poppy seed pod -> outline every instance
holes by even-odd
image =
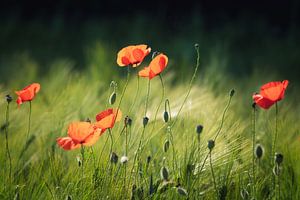
[[[149,119],[148,117],[144,117],[143,120],[143,124],[144,128],[148,123]]]
[[[215,145],[215,141],[213,140],[209,140],[208,143],[208,148],[211,152],[212,150],[213,149]]]
[[[170,141],[168,140],[166,140],[164,144],[164,145],[163,149],[165,153],[168,151],[170,145]]]
[[[275,153],[275,163],[279,165],[283,162],[283,155],[280,153]]]
[[[231,89],[230,93],[230,97],[231,97],[235,94],[235,90],[233,89]]]
[[[201,125],[197,125],[196,128],[196,132],[197,134],[201,134],[203,130],[203,126]]]
[[[163,115],[164,121],[166,124],[169,120],[169,115],[167,111],[165,111]]]
[[[9,94],[5,96],[5,98],[8,104],[9,103],[13,100],[13,99]]]
[[[82,162],[80,156],[77,156],[76,158],[78,165],[78,167],[81,167]]]
[[[263,155],[264,151],[263,147],[259,144],[257,144],[255,148],[255,153],[254,151],[256,158],[260,159]]]
[[[88,117],[85,121],[86,122],[91,123],[91,121]]]
[[[112,94],[110,96],[109,100],[109,104],[112,105],[115,103],[116,99],[116,92],[112,92]]]
[[[113,162],[115,165],[118,161],[118,155],[114,152],[112,152],[110,156],[110,160],[112,164]]]
[[[160,173],[161,179],[167,181],[168,181],[169,175],[169,171],[166,167],[162,167]]]

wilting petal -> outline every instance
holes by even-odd
[[[276,101],[273,101],[264,97],[260,94],[254,94],[253,96],[253,100],[256,104],[262,108],[267,109],[271,107]]]

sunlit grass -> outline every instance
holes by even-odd
[[[35,76],[34,61],[24,59],[23,64],[28,64],[31,76],[27,78],[16,72],[16,77],[21,76],[10,86],[0,86],[0,93],[2,97],[13,92],[32,81],[39,81],[42,89],[32,104],[32,116],[30,137],[32,141],[20,159],[19,156],[25,142],[29,109],[29,104],[25,103],[19,109],[14,102],[10,104],[9,142],[12,160],[13,184],[8,184],[8,165],[5,148],[1,148],[1,198],[8,199],[18,196],[22,199],[65,199],[68,195],[73,199],[131,199],[133,183],[137,187],[134,193],[137,199],[150,198],[149,193],[152,178],[152,187],[158,188],[152,195],[154,199],[164,198],[169,199],[183,197],[174,186],[180,184],[180,188],[186,190],[190,199],[214,199],[217,195],[214,190],[209,163],[205,163],[202,171],[199,170],[208,151],[207,141],[214,138],[221,123],[221,117],[229,97],[229,92],[233,87],[236,91],[225,118],[223,127],[212,151],[212,160],[218,190],[226,193],[227,199],[240,199],[242,191],[247,191],[251,197],[251,161],[252,157],[251,130],[251,95],[266,81],[263,75],[254,75],[247,80],[233,79],[217,68],[221,61],[214,59],[205,72],[200,69],[190,95],[181,113],[177,115],[188,88],[188,82],[176,82],[172,75],[172,66],[175,62],[175,58],[171,59],[168,73],[163,74],[165,85],[165,98],[169,100],[172,120],[178,119],[172,130],[176,162],[174,165],[172,144],[167,152],[162,151],[165,141],[168,137],[168,126],[163,120],[164,104],[160,107],[154,129],[153,119],[161,97],[162,88],[158,76],[152,80],[147,115],[150,120],[146,128],[140,162],[141,170],[130,178],[130,173],[142,130],[148,80],[139,78],[139,94],[136,99],[137,83],[136,71],[132,71],[124,98],[120,108],[125,116],[129,115],[133,122],[129,130],[127,176],[125,176],[124,165],[119,162],[109,170],[105,167],[109,159],[109,143],[107,144],[99,164],[94,162],[91,148],[86,148],[83,180],[77,158],[80,154],[80,149],[66,152],[57,146],[55,138],[66,135],[68,124],[73,121],[82,121],[88,118],[94,121],[97,113],[108,107],[108,98],[111,94],[109,78],[117,83],[117,102],[113,107],[117,106],[126,80],[116,76],[102,78],[108,68],[116,68],[116,66],[99,66],[99,59],[92,60],[87,69],[79,72],[71,69],[73,63],[63,60],[55,62],[47,75],[39,78]],[[292,100],[299,97],[292,85],[287,92],[285,100],[279,103],[278,149],[284,156],[281,184],[282,198],[291,199],[299,197],[298,181],[300,164],[299,159],[299,115],[300,107]],[[264,147],[265,153],[257,168],[257,199],[264,199],[268,192],[272,192],[269,180],[273,173],[270,164],[271,135],[274,133],[275,109],[265,111],[258,109],[257,124],[257,139]],[[112,130],[115,142],[113,151],[121,158],[125,153],[125,133],[120,134],[124,124],[122,119]],[[92,149],[97,162],[108,135],[106,131]],[[170,188],[164,192],[160,172],[163,166],[168,167]],[[0,102],[0,122],[2,127],[5,122],[6,101],[3,97]],[[197,135],[195,128],[200,124],[204,126],[200,141],[200,151],[198,151]],[[1,129],[1,145],[5,146],[4,133]],[[147,160],[150,155],[151,161],[147,165]],[[132,111],[128,113],[133,103]]]

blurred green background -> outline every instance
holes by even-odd
[[[45,1],[42,6],[37,0],[5,2],[1,7],[0,30],[0,74],[2,84],[14,84],[14,79],[23,80],[34,79],[45,76],[53,66],[62,61],[67,63],[73,70],[81,70],[92,67],[96,70],[94,74],[98,74],[99,78],[109,81],[115,76],[123,73],[116,65],[116,54],[118,50],[126,45],[144,43],[150,45],[153,50],[164,52],[169,56],[172,66],[171,70],[178,79],[189,79],[186,75],[192,72],[195,61],[194,43],[199,43],[201,52],[201,66],[203,70],[213,62],[216,67],[226,75],[238,79],[244,79],[256,73],[267,74],[277,74],[279,79],[288,79],[297,84],[300,73],[300,54],[299,3],[295,1],[261,1],[241,2],[232,0],[225,3],[221,1],[187,1],[183,2],[171,1],[151,1],[142,3],[137,1],[115,1],[109,2],[92,0],[83,2],[66,0],[62,1]]]

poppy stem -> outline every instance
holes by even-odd
[[[81,143],[81,149],[82,163],[81,168],[82,166],[81,180],[81,184],[82,198],[83,200],[84,191],[83,184],[84,186],[83,182],[84,176],[84,166],[85,162],[84,157],[84,147]]]
[[[153,122],[153,126],[151,132],[151,134],[154,130],[157,116],[162,103],[163,103],[163,101],[165,94],[165,88],[163,80],[161,74],[159,74],[159,76],[162,88],[162,92],[161,99],[157,108],[155,114]]]
[[[256,135],[256,112],[255,103],[253,106],[252,123],[253,124],[252,127],[252,164],[253,180],[253,188],[254,198],[256,198],[256,179],[255,162],[255,151]]]
[[[148,80],[147,93],[145,105],[145,111],[144,116],[146,117],[147,114],[148,104],[150,93],[150,84],[151,86],[150,82],[151,84],[150,80],[151,79]]]
[[[106,140],[103,146],[99,157],[98,160],[97,166],[99,166],[99,164],[103,154],[105,148],[109,138],[109,135],[106,139]]]
[[[199,44],[198,46],[196,43],[195,48],[197,55],[196,66],[192,77],[189,84],[189,87],[183,102],[181,105],[176,117],[171,126],[172,127],[174,126],[178,119],[178,117],[183,108],[183,106],[184,106],[191,91],[192,85],[196,76],[200,63],[200,59]]]
[[[131,112],[133,109],[139,93],[139,77],[137,74],[137,88],[135,96],[132,104],[128,112],[130,114],[128,114],[130,117]]]
[[[11,186],[12,180],[12,165],[11,156],[9,148],[8,135],[9,119],[9,102],[7,103],[6,114],[6,119],[5,130],[6,146],[7,155],[9,160],[9,180]]]
[[[28,130],[26,135],[25,146],[27,144],[29,135],[30,133],[31,119],[32,106],[32,102],[30,100],[29,103],[29,111],[28,126]]]
[[[212,163],[211,152],[212,152],[210,149],[209,154],[209,159],[211,171],[212,176],[213,180],[214,187],[216,195],[217,195],[217,199],[219,199],[219,196],[217,186],[214,172]]]
[[[112,134],[111,128],[108,129],[111,142],[110,149],[109,160],[111,155],[112,155],[112,151],[114,142]]]
[[[276,145],[278,134],[278,105],[276,101],[275,106],[275,136],[273,142],[272,148],[271,163],[273,159],[273,157],[275,154]]]

